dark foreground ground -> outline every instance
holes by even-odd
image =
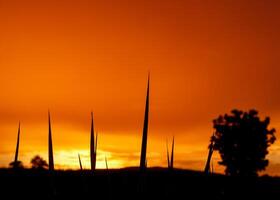
[[[270,177],[248,178],[227,177],[220,175],[210,175],[206,176],[202,173],[198,172],[183,170],[179,170],[169,171],[165,169],[158,168],[148,169],[145,173],[141,173],[136,169],[124,169],[107,171],[103,170],[97,171],[94,175],[89,171],[57,171],[51,174],[47,171],[38,171],[28,170],[16,171],[4,169],[0,170],[0,199],[95,199],[184,199],[204,199],[208,200],[215,199],[280,199],[280,179]]]

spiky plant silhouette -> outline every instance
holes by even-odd
[[[170,165],[170,169],[173,170],[174,163],[173,165],[174,161],[174,137],[173,135],[172,145],[171,158]]]
[[[48,112],[48,116],[49,128],[48,143],[48,148],[49,164],[49,170],[52,171],[54,170],[54,165],[53,152],[52,137],[51,121],[50,116],[50,112]]]
[[[147,165],[146,166],[147,161],[146,159],[147,143],[148,129],[149,107],[149,88],[150,76],[148,76],[148,83],[147,87],[146,104],[145,109],[144,124],[143,128],[142,143],[141,149],[140,164],[140,169],[141,171],[145,170]]]
[[[168,140],[166,140],[166,144],[167,156],[167,164],[168,170],[170,167],[170,162],[169,153],[168,144]]]
[[[21,131],[20,126],[20,121],[19,123],[18,129],[17,140],[15,154],[14,161],[9,164],[12,168],[16,169],[17,168],[23,168],[22,162],[18,160],[19,149],[20,141],[20,129]]]
[[[55,178],[54,173],[53,173],[55,169],[54,168],[54,163],[53,150],[52,137],[51,120],[50,111],[48,111],[48,122],[49,126],[48,143],[48,150],[49,164],[50,180],[50,191],[49,189],[50,194],[54,199],[56,195],[57,195],[55,183]]]
[[[82,172],[83,169],[81,160],[80,155],[79,153],[78,156],[78,157],[80,169]]]
[[[204,171],[206,174],[209,174],[211,171],[210,167],[212,155],[214,150],[214,143],[212,139],[211,142],[209,146],[208,156],[207,159]],[[214,132],[213,134],[212,138],[214,136]]]
[[[16,163],[18,160],[19,144],[20,144],[20,123],[19,121],[18,133],[17,137],[17,141],[15,155],[14,162]]]
[[[97,148],[97,144],[98,134],[96,134],[96,138],[95,139],[94,132],[94,125],[93,112],[91,112],[91,128],[90,145],[90,153],[91,169],[93,171],[95,171],[96,167],[96,162]]]
[[[168,140],[167,143],[167,159],[168,169],[173,170],[174,164],[174,135],[173,137],[171,151],[171,155],[169,155],[168,144]]]
[[[109,171],[107,159],[107,157],[105,155],[105,160],[106,170]]]

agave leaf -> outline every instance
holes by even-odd
[[[146,162],[147,164],[146,155],[147,145],[148,127],[149,109],[149,82],[150,78],[148,75],[148,84],[147,88],[146,103],[145,109],[144,124],[143,128],[142,143],[141,149],[140,164],[140,170],[145,170],[146,168]]]
[[[170,167],[170,163],[169,154],[168,145],[168,141],[166,141],[167,157],[168,170]]]
[[[170,169],[173,169],[174,157],[174,135],[173,137],[172,145],[171,158],[170,165]]]
[[[93,112],[91,112],[91,129],[90,144],[90,156],[91,166],[91,170],[94,171],[95,169],[96,164],[95,159],[96,161],[95,157],[96,159],[95,152],[95,144],[94,131],[94,127]]]
[[[207,159],[204,172],[207,174],[209,174],[211,169],[210,168],[211,160],[213,152],[214,151],[213,147],[214,145],[212,140],[211,143],[209,146],[208,156]]]
[[[18,154],[19,150],[20,138],[20,121],[19,123],[18,131],[17,140],[16,148],[14,162],[15,163],[19,162],[18,161]]]
[[[83,169],[82,164],[80,156],[80,154],[78,154],[78,156],[80,168],[81,172]]]
[[[48,140],[49,156],[49,170],[52,171],[54,170],[54,166],[53,153],[52,137],[51,122],[50,116],[50,112],[48,112],[49,126],[49,136]]]

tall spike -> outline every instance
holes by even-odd
[[[19,150],[20,138],[20,123],[19,121],[18,133],[17,137],[17,141],[15,155],[14,161],[15,167],[17,165],[18,161],[18,154]]]
[[[210,167],[211,159],[213,152],[213,151],[212,147],[209,147],[209,150],[207,160],[205,167],[205,171],[204,169],[205,173],[207,173],[207,175],[210,171]]]
[[[105,155],[105,160],[106,170],[108,171],[109,170],[107,161],[107,157]]]
[[[52,137],[51,125],[50,112],[48,112],[49,129],[48,143],[49,153],[49,170],[52,171],[54,170],[54,166],[53,153]]]
[[[166,141],[167,154],[167,158],[168,170],[170,167],[170,163],[169,154],[168,145],[168,141]]]
[[[150,76],[149,74],[148,79],[147,93],[146,100],[145,115],[144,119],[144,123],[142,139],[141,155],[140,160],[140,170],[145,170],[146,168],[146,155],[147,145],[148,127],[149,109],[149,84]]]
[[[94,148],[95,156],[96,156],[97,151],[98,137],[98,132],[96,132],[95,145],[95,150]]]
[[[174,157],[174,135],[173,137],[172,145],[171,158],[170,165],[170,169],[173,169]]]
[[[98,132],[96,132],[95,142],[94,151],[93,159],[94,165],[94,171],[96,168],[96,164],[97,158],[96,160],[97,154],[97,148],[98,136]]]
[[[204,172],[207,174],[209,173],[211,169],[210,170],[210,165],[212,156],[214,149],[213,151],[213,147],[214,145],[212,140],[209,146],[209,150],[208,153],[207,162],[206,163]]]
[[[80,156],[80,154],[78,154],[79,163],[80,167],[80,170],[83,170],[82,164]]]
[[[91,170],[94,171],[96,166],[96,161],[95,146],[94,130],[94,123],[93,116],[93,112],[91,112],[91,130],[90,145],[90,152],[91,166]]]

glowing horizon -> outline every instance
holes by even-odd
[[[129,167],[139,167],[141,140],[141,131],[139,131],[138,138],[134,135],[128,136],[130,133],[117,133],[119,139],[116,139],[115,134],[105,133],[103,134],[99,132],[101,142],[98,144],[101,148],[97,148],[97,169],[105,169],[105,156],[107,156],[109,168],[114,169]],[[77,131],[70,132],[62,127],[53,126],[56,127],[55,132],[59,132],[59,134],[53,134],[54,146],[54,159],[55,169],[60,170],[79,170],[78,154],[80,154],[84,170],[90,170],[90,150],[89,146],[90,136],[90,130],[78,133]],[[176,144],[176,136],[175,139],[175,155],[174,168],[203,171],[207,156],[208,151],[207,146],[201,146],[196,144],[192,144],[192,140],[188,145],[182,144],[179,140]],[[149,133],[150,137],[148,139],[148,151],[147,153],[148,167],[162,167],[167,168],[166,147],[166,139],[171,143],[172,135],[168,138],[162,138],[155,137]],[[48,163],[47,144],[47,136],[48,130],[46,125],[45,130],[41,132],[46,132],[44,136],[45,138],[44,144],[42,149],[42,144],[26,148],[22,146],[22,143],[27,143],[21,139],[20,149],[26,149],[23,153],[19,150],[19,160],[23,162],[24,167],[31,168],[30,161],[35,155],[39,155],[45,159]],[[84,137],[79,140],[73,137],[71,137],[75,140],[72,144],[80,148],[72,148],[71,142],[67,142],[66,148],[57,147],[56,142],[59,147],[63,139],[63,132],[67,132],[69,136],[77,135],[81,135]],[[214,169],[216,173],[223,173],[224,167],[217,164],[220,159],[218,152],[214,152],[213,159]],[[13,150],[5,154],[5,159],[2,158],[5,164],[0,165],[0,167],[8,167],[8,165],[12,160],[15,151]],[[125,140],[134,147],[119,148],[117,144],[121,144]],[[262,174],[279,175],[277,171],[270,171],[268,166],[268,170],[260,173]],[[273,154],[277,153],[278,147],[273,146],[269,148]],[[25,127],[24,126],[21,122],[21,127]],[[87,148],[80,147],[82,146],[87,146]],[[84,140],[84,144],[80,143]]]

